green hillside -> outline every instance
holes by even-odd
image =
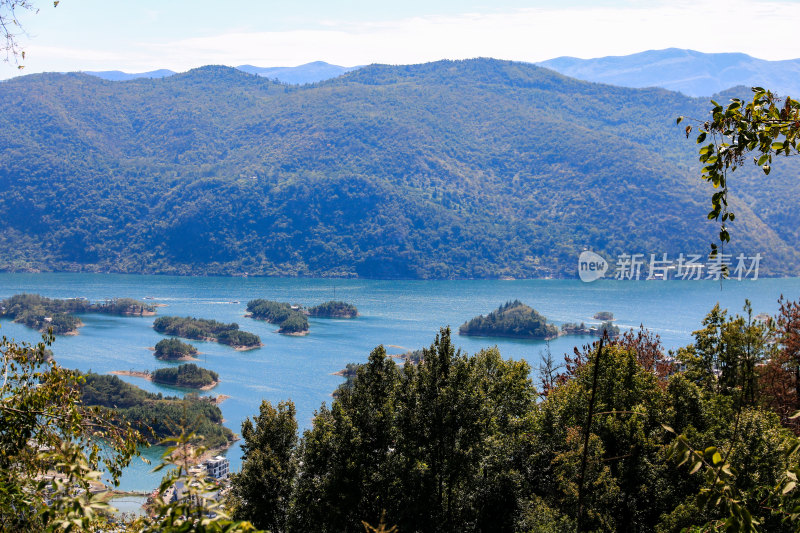
[[[528,64],[481,59],[408,66],[369,66],[330,81],[300,87],[286,86],[226,67],[205,67],[167,78],[112,82],[81,74],[34,74],[0,83],[0,266],[4,270],[77,270],[148,273],[355,276],[387,278],[469,278],[575,276],[578,253],[588,247],[613,260],[620,253],[706,253],[717,226],[704,220],[709,189],[700,183],[694,143],[685,139],[674,121],[677,115],[703,116],[709,103],[660,89],[627,89],[578,81]],[[764,253],[762,274],[798,273],[800,211],[794,208],[798,196],[797,163],[775,167],[767,182],[753,172],[737,171],[732,182],[737,215],[730,252]]]

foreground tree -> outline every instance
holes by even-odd
[[[91,493],[92,486],[101,476],[100,469],[103,465],[115,484],[123,468],[137,452],[137,446],[144,442],[142,436],[106,409],[84,407],[80,401],[82,377],[78,372],[60,368],[52,358],[48,348],[53,339],[52,335],[45,335],[42,342],[34,346],[15,342],[4,337],[0,343],[3,381],[0,387],[0,531],[39,531],[58,528],[92,530],[101,520],[102,514],[108,507],[101,496]]]
[[[703,165],[702,178],[718,190],[711,195],[711,209],[707,218],[720,221],[719,240],[723,243],[731,241],[727,223],[735,221],[735,213],[728,208],[728,174],[744,164],[748,154],[755,152],[753,162],[769,175],[774,155],[790,156],[798,154],[798,133],[800,129],[800,102],[789,97],[781,98],[776,94],[761,87],[753,87],[753,100],[748,102],[734,97],[726,107],[712,100],[711,120],[691,119],[700,126],[696,141],[700,145],[699,158]],[[692,125],[685,129],[687,137],[692,133]],[[677,122],[683,121],[685,117],[678,117]],[[717,250],[716,244],[712,244],[712,250]]]
[[[19,63],[19,59],[25,59],[25,52],[21,48],[17,39],[24,32],[19,20],[19,14],[25,11],[38,12],[37,2],[30,0],[0,0],[0,40],[2,40],[2,44],[0,44],[0,50],[5,53],[4,62],[14,62],[20,70],[24,66]],[[57,8],[59,1],[55,0],[52,5]]]
[[[351,388],[341,388],[331,407],[318,410],[312,428],[305,433],[301,447],[301,464],[292,515],[292,531],[363,531],[362,520],[376,525],[385,512],[385,523],[397,526],[400,531],[512,531],[524,497],[523,478],[524,460],[520,450],[528,416],[534,405],[535,392],[530,380],[527,363],[502,360],[496,349],[483,351],[470,357],[456,350],[450,341],[450,329],[442,329],[431,346],[423,350],[420,362],[399,368],[380,346],[372,352],[367,363],[359,367]]]
[[[262,401],[259,415],[252,420],[246,419],[242,424],[243,452],[243,464],[241,472],[231,476],[231,503],[234,518],[247,519],[257,527],[276,533],[286,531],[286,524],[297,468],[295,453],[297,442],[297,427],[294,404],[290,402],[280,402],[276,409],[269,401]]]

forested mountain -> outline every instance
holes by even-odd
[[[583,59],[572,57],[560,57],[541,62],[537,64],[579,79],[628,87],[662,87],[692,96],[710,96],[736,85],[768,87],[780,94],[787,94],[793,97],[800,93],[800,59],[773,61],[758,59],[742,53],[704,53],[692,50],[670,48],[662,50],[651,50],[630,55]]]
[[[591,247],[613,261],[619,253],[705,253],[718,228],[705,220],[710,189],[700,182],[695,146],[675,123],[676,115],[705,116],[709,102],[660,89],[628,89],[579,81],[533,65],[486,59],[404,66],[372,65],[319,84],[291,87],[230,68],[210,66],[164,78],[113,82],[82,74],[37,74],[0,83],[0,265],[5,270],[83,270],[124,272],[446,278],[574,276],[579,252]],[[798,273],[798,165],[778,162],[767,180],[753,171],[739,171],[729,180],[737,215],[728,252],[763,253],[762,274]]]

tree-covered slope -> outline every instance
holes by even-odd
[[[703,116],[708,102],[659,89],[635,90],[581,82],[532,65],[483,59],[407,66],[369,66],[319,84],[292,88],[225,67],[205,67],[170,77],[116,83],[80,74],[27,76],[0,83],[0,227],[0,267],[5,269],[91,270],[130,272],[319,275],[428,278],[574,276],[578,253],[588,246],[613,260],[618,253],[705,253],[716,232],[713,223],[704,223],[707,194],[698,177],[695,148],[674,124],[676,115]],[[755,175],[737,172],[736,183],[756,183],[742,189],[730,251],[765,252],[765,267],[772,273],[797,273],[798,241],[791,213],[773,207],[771,189],[797,193],[796,164],[784,172],[773,171],[767,188]],[[763,207],[753,214],[750,204]]]

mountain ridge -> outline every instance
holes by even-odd
[[[0,268],[7,270],[73,270],[184,274],[230,274],[426,278],[574,277],[578,254],[585,248],[596,250],[612,262],[619,253],[705,253],[718,228],[706,219],[708,190],[700,181],[694,143],[686,141],[674,120],[679,114],[702,116],[708,103],[661,89],[630,89],[580,81],[529,64],[481,59],[405,66],[372,65],[314,85],[289,86],[227,67],[211,66],[160,79],[139,79],[119,84],[84,75],[31,75],[0,84],[0,239]],[[799,220],[791,200],[797,196],[796,164],[774,167],[767,190],[759,174],[743,169],[730,181],[737,214],[731,253],[768,251],[763,273],[796,274]]]
[[[767,87],[779,93],[800,94],[800,59],[773,61],[762,60],[742,53],[704,53],[686,49],[669,48],[661,50],[651,50],[629,55],[582,59],[564,56],[534,63],[573,77],[589,81],[635,88],[656,86],[681,92],[689,96],[706,97],[738,85]]]

